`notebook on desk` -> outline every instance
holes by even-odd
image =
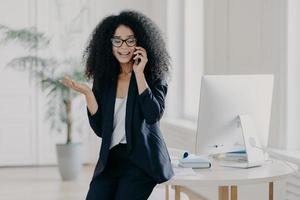
[[[203,168],[209,168],[211,167],[211,163],[210,160],[204,157],[193,155],[187,155],[189,156],[179,159],[178,164],[178,166],[186,168],[198,168],[196,169]]]

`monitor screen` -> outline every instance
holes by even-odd
[[[239,115],[246,115],[251,118],[257,131],[257,138],[259,139],[262,146],[266,147],[268,143],[269,127],[270,121],[273,90],[273,75],[206,75],[202,77],[201,85],[197,132],[196,137],[196,154],[203,155],[209,155],[243,150],[245,149],[243,136],[239,121]]]

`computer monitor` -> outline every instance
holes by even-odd
[[[202,77],[201,85],[200,98],[198,121],[198,125],[196,137],[196,154],[201,155],[210,155],[235,151],[245,150],[245,138],[248,144],[255,145],[257,141],[264,147],[268,145],[269,126],[270,122],[273,87],[273,75],[206,75]],[[241,125],[241,118],[243,121],[244,135]],[[257,130],[253,132],[253,126]],[[257,137],[259,141],[253,140]]]

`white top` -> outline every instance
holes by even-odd
[[[116,98],[115,105],[114,116],[113,129],[112,138],[110,146],[110,149],[114,146],[120,143],[126,143],[125,125],[126,107],[127,97],[123,98]]]

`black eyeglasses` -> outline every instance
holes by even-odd
[[[112,45],[116,47],[121,47],[124,41],[128,47],[132,47],[136,45],[136,39],[134,38],[129,38],[124,40],[117,38],[111,38]]]

